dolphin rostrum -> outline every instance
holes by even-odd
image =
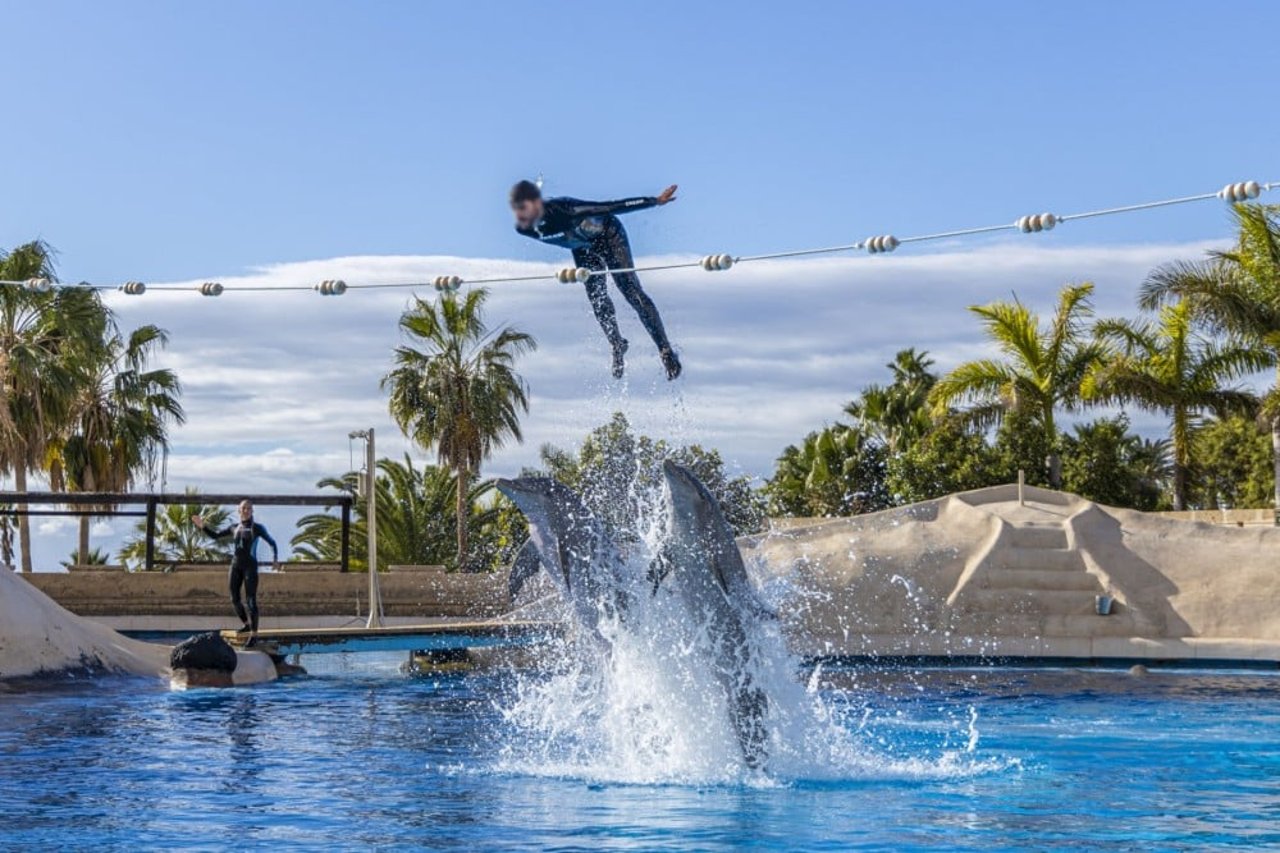
[[[768,706],[767,696],[755,682],[751,668],[752,650],[747,624],[770,616],[756,597],[732,531],[714,497],[690,471],[668,460],[662,466],[671,501],[670,526],[663,563],[657,582],[662,583],[662,574],[671,575],[694,619],[704,619],[712,645],[712,665],[716,677],[726,692],[730,719],[748,767],[759,767],[767,759],[765,717]]]
[[[530,539],[515,558],[508,581],[513,597],[530,577],[543,567],[569,603],[580,625],[595,637],[600,638],[598,626],[601,619],[622,616],[623,592],[620,581],[623,559],[601,523],[574,492],[554,479],[543,477],[526,477],[512,480],[497,480],[497,488],[518,507],[528,522]]]

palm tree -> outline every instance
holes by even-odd
[[[15,491],[26,492],[28,471],[43,469],[51,438],[61,434],[72,413],[76,392],[82,385],[83,369],[79,358],[100,340],[106,314],[96,291],[80,287],[58,288],[42,292],[34,288],[0,285],[0,471],[13,474]],[[51,249],[38,240],[0,254],[0,280],[54,279]],[[29,519],[23,514],[18,519],[21,570],[32,571]]]
[[[1280,205],[1239,204],[1232,208],[1238,231],[1235,245],[1227,251],[1210,252],[1207,261],[1170,263],[1153,271],[1142,287],[1140,301],[1144,308],[1154,308],[1180,300],[1188,300],[1196,314],[1208,321],[1215,330],[1238,335],[1267,355],[1267,367],[1275,366],[1278,372],[1275,385],[1263,400],[1261,412],[1271,429],[1275,478],[1275,506],[1280,508]]]
[[[1190,302],[1184,300],[1162,308],[1155,322],[1116,320],[1100,321],[1094,329],[1098,337],[1116,350],[1087,375],[1081,388],[1086,399],[1122,405],[1130,404],[1169,416],[1173,467],[1173,509],[1182,510],[1186,504],[1193,434],[1202,415],[1208,412],[1220,417],[1256,411],[1257,397],[1246,390],[1226,385],[1270,364],[1264,351],[1232,341],[1220,343],[1205,337],[1197,331]]]
[[[491,333],[482,320],[487,291],[478,288],[461,297],[449,293],[433,303],[419,298],[400,318],[400,328],[408,342],[395,350],[395,368],[382,379],[382,388],[390,390],[389,411],[406,436],[424,449],[435,448],[440,464],[454,472],[457,480],[455,508],[458,565],[466,563],[468,539],[468,489],[486,459],[509,439],[521,441],[520,414],[528,410],[527,386],[514,368],[519,356],[537,347],[533,337],[507,326]]]
[[[96,547],[85,553],[78,549],[74,551],[62,562],[62,566],[69,569],[75,566],[99,566],[106,565],[109,561],[109,554]]]
[[[906,450],[909,446],[928,432],[933,423],[927,404],[929,394],[938,379],[930,369],[935,364],[927,353],[908,348],[897,353],[893,362],[887,365],[893,374],[893,382],[887,386],[872,385],[865,388],[859,398],[846,405],[844,412],[862,424],[871,435],[882,443],[891,456]]]
[[[427,565],[448,564],[453,556],[455,533],[448,521],[456,499],[456,475],[442,467],[428,465],[419,469],[406,454],[403,462],[382,458],[377,462],[378,568],[385,571],[390,565]],[[291,542],[294,552],[302,559],[328,561],[338,560],[341,552],[341,519],[327,512],[303,516],[298,522],[299,530]],[[367,571],[366,503],[358,501],[350,532],[351,568]],[[477,505],[493,490],[493,483],[486,481],[471,488],[467,495],[468,513],[467,522],[473,534],[494,520],[494,507]],[[350,472],[339,478],[325,478],[317,484],[319,488],[355,492],[359,472]]]
[[[173,563],[213,562],[229,558],[229,546],[211,539],[195,528],[191,521],[192,516],[200,515],[209,529],[220,529],[227,526],[230,515],[224,507],[189,502],[164,506],[157,514],[154,544],[155,560]],[[120,552],[120,559],[126,563],[139,564],[145,562],[146,544],[146,519],[138,521],[133,536],[125,542]]]
[[[777,461],[775,472],[764,488],[769,504],[769,512],[774,515],[824,517],[855,515],[885,509],[891,502],[885,479],[885,452],[882,445],[872,440],[861,427],[836,424],[809,434],[799,446],[788,446]]]
[[[154,475],[162,457],[167,454],[169,423],[183,424],[185,415],[178,399],[182,388],[174,371],[148,368],[153,351],[167,344],[167,333],[155,325],[143,325],[125,337],[111,326],[102,344],[86,355],[83,387],[76,396],[69,433],[52,459],[51,478],[55,490],[64,484],[74,491],[85,492],[101,491],[120,492],[129,489],[139,475]],[[79,553],[89,554],[89,515],[80,516]]]
[[[968,405],[958,416],[983,428],[1000,422],[1007,412],[1015,411],[1029,418],[1042,432],[1049,451],[1046,461],[1050,486],[1061,488],[1061,468],[1055,417],[1057,410],[1075,411],[1081,403],[1080,384],[1101,356],[1102,347],[1085,335],[1085,325],[1093,310],[1090,301],[1093,284],[1066,285],[1061,291],[1053,319],[1046,329],[1041,327],[1039,316],[1019,301],[994,303],[969,309],[981,319],[987,333],[1004,358],[964,362],[937,382],[929,396],[935,417],[945,417],[954,406]]]

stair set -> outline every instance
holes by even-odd
[[[1000,528],[965,573],[948,600],[953,612],[954,628],[965,633],[992,636],[1077,637],[1141,637],[1152,627],[1124,603],[1122,595],[1105,584],[1100,572],[1091,571],[1086,553],[1073,545],[1067,523],[1046,513],[1044,520],[1012,522],[999,520]],[[1099,596],[1113,597],[1110,615],[1099,614]]]

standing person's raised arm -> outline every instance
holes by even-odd
[[[666,204],[676,199],[677,185],[671,185],[662,191],[659,195],[627,198],[613,201],[596,202],[592,201],[574,201],[571,213],[576,217],[597,216],[632,212]]]
[[[212,539],[217,540],[225,538],[231,535],[234,529],[233,525],[222,530],[214,530],[210,529],[205,525],[205,521],[201,515],[197,514],[192,516],[192,521],[196,529]]]

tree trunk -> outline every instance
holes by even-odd
[[[1273,462],[1275,486],[1273,508],[1280,512],[1280,417],[1272,419],[1272,428]]]
[[[13,570],[12,529],[11,519],[8,516],[0,520],[0,562],[9,570]]]
[[[1178,512],[1186,508],[1191,460],[1191,432],[1189,411],[1184,406],[1175,406],[1172,411],[1172,427],[1170,436],[1173,456],[1173,509]]]
[[[21,572],[28,573],[32,572],[31,541],[29,519],[25,512],[28,508],[26,504],[19,504],[17,509],[23,513],[18,518]],[[15,462],[14,470],[15,491],[22,492],[27,492],[27,474],[25,462],[20,459]]]
[[[1052,405],[1050,405],[1044,413],[1045,438],[1047,443],[1047,454],[1045,462],[1048,480],[1051,488],[1055,490],[1062,490],[1062,461],[1057,446],[1057,440],[1056,425],[1054,419]]]
[[[86,515],[82,515],[79,519],[78,561],[80,565],[88,565],[89,561],[90,543],[90,517]]]
[[[456,524],[458,555],[457,553],[458,570],[464,570],[468,545],[467,502],[466,500],[469,482],[468,472],[464,469],[458,469],[457,474],[456,505]]]
[[[1274,480],[1273,489],[1273,512],[1280,515],[1280,416],[1273,416],[1271,424],[1273,455],[1273,476]],[[1277,365],[1276,390],[1280,393],[1280,365]]]

